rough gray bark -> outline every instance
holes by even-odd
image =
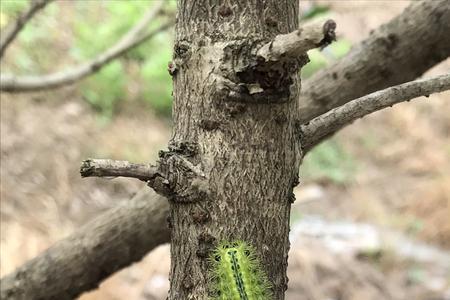
[[[2,32],[0,40],[0,58],[2,58],[6,49],[10,44],[14,40],[18,34],[28,22],[36,13],[54,0],[33,0],[28,8],[20,15],[18,17],[15,22],[6,28],[4,32]]]
[[[141,259],[148,251],[169,240],[169,231],[165,224],[169,206],[166,199],[148,190],[139,194],[128,202],[121,204],[88,223],[75,233],[56,244],[34,259],[19,268],[14,272],[1,279],[0,299],[23,300],[70,300],[75,298],[85,291],[97,288],[99,283],[115,272]]]
[[[301,126],[302,136],[302,148],[304,153],[308,152],[312,148],[344,127],[357,119],[384,108],[391,107],[395,104],[413,99],[420,96],[428,96],[431,94],[441,92],[450,89],[450,74],[413,81],[385,89],[362,97],[351,101],[320,116],[310,121],[308,124]]]
[[[429,1],[415,1],[398,16],[376,30],[366,39],[354,47],[349,54],[332,65],[318,72],[303,84],[300,100],[300,112],[302,124],[322,114],[351,100],[381,89],[416,79],[433,66],[449,57],[450,53],[450,40],[449,36],[450,28],[450,0],[431,0]]]
[[[298,29],[298,0],[238,1],[229,6],[227,2],[202,0],[198,1],[180,0],[178,4],[174,61],[176,68],[174,75],[173,133],[170,150],[160,155],[160,169],[170,183],[170,221],[172,225],[171,238],[171,262],[169,299],[206,299],[210,294],[209,266],[207,261],[210,251],[220,241],[243,240],[254,246],[273,287],[274,299],[283,299],[287,284],[286,270],[289,245],[288,237],[290,208],[297,179],[301,154],[296,123],[298,109],[299,81],[297,77],[299,67],[305,62],[304,55],[297,59],[273,63],[256,57],[257,50],[280,34],[287,34]],[[202,170],[203,176],[194,176],[184,161]]]

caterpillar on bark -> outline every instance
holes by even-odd
[[[271,285],[256,255],[254,248],[250,245],[242,241],[235,241],[233,242],[221,242],[214,250],[211,255],[210,259],[212,266],[213,288],[215,296],[211,299],[218,300],[268,300],[272,299]]]

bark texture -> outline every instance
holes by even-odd
[[[176,68],[174,75],[174,103],[173,107],[174,131],[169,150],[160,154],[160,171],[169,181],[172,194],[168,196],[170,202],[171,244],[171,282],[169,299],[205,299],[211,295],[208,260],[209,253],[218,242],[240,239],[254,246],[273,287],[275,299],[283,299],[287,284],[286,270],[289,245],[288,235],[290,207],[293,195],[292,190],[297,183],[298,170],[301,154],[295,123],[298,110],[299,81],[297,77],[297,70],[305,61],[303,56],[295,62],[287,61],[277,65],[256,59],[256,51],[277,35],[295,31],[298,27],[298,0],[238,1],[229,6],[228,1],[199,1],[181,0],[178,4],[174,61]],[[196,175],[191,171],[194,166],[197,170]]]
[[[386,24],[377,29],[366,39],[354,47],[348,55],[332,65],[318,72],[303,84],[300,100],[300,112],[302,124],[322,114],[351,100],[381,89],[416,79],[426,71],[439,62],[449,57],[450,53],[450,40],[449,36],[450,28],[450,0],[428,0],[426,1],[415,1],[398,16]]]
[[[74,234],[56,244],[34,259],[19,268],[15,272],[1,279],[0,299],[17,300],[72,300],[84,292],[98,287],[99,283],[113,273],[141,259],[148,251],[169,240],[169,231],[167,226],[163,227],[169,210],[169,206],[166,199],[148,190],[135,196],[132,200],[111,210],[87,224]]]

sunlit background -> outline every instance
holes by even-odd
[[[401,104],[358,121],[318,147],[307,156],[300,170],[301,184],[295,189],[296,197],[291,218],[291,241],[288,300],[450,299],[450,92],[441,94]],[[87,157],[122,159],[136,162],[155,161],[159,149],[166,147],[171,131],[171,78],[166,69],[172,55],[173,28],[161,33],[112,62],[99,72],[75,84],[43,92],[15,94],[1,93],[1,276],[5,275],[104,211],[135,194],[144,184],[134,180],[81,179],[78,173],[80,162]],[[62,0],[50,4],[31,21],[9,48],[1,64],[1,72],[20,75],[45,74],[68,69],[92,58],[112,45],[131,28],[155,1]],[[312,61],[301,71],[303,79],[345,55],[353,45],[368,36],[371,31],[401,12],[410,1],[301,1],[302,21],[318,18],[332,18],[338,23],[338,41],[321,52],[314,50],[309,53]],[[100,285],[99,290],[83,295],[80,299],[127,299],[152,300],[167,299],[170,246],[164,245],[153,251],[141,262],[118,273]],[[28,0],[1,0],[0,23],[2,29],[28,5]],[[428,72],[426,76],[450,72],[450,63],[448,59]],[[175,1],[166,1],[168,11],[176,11]],[[158,17],[149,27],[154,29],[161,21]]]

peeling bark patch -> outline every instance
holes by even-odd
[[[279,62],[263,62],[265,63],[260,63],[253,67],[251,67],[246,70],[239,72],[236,74],[242,83],[251,84],[259,84],[262,89],[267,90],[273,89],[271,90],[285,89],[290,86],[293,82],[292,76],[299,68],[299,62],[286,62],[280,66]]]

